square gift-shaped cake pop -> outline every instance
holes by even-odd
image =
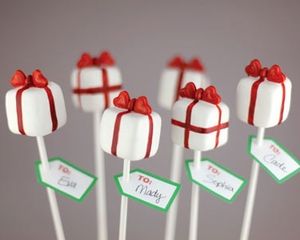
[[[77,68],[72,71],[71,78],[71,84],[73,91],[73,101],[76,107],[80,108],[84,111],[89,112],[94,112],[101,111],[112,105],[113,99],[119,94],[122,87],[122,81],[121,74],[119,68],[115,65],[115,61],[112,57],[109,52],[104,52],[98,57],[94,58],[89,55],[91,54],[85,53],[83,54],[77,64]]]
[[[126,91],[122,91],[114,100],[115,107],[111,107],[105,110],[103,114],[100,131],[101,145],[104,151],[124,159],[131,160],[141,160],[155,155],[158,149],[160,136],[161,124],[161,117],[155,112],[153,112],[151,107],[148,103],[147,98],[143,96],[136,99],[130,99],[129,95]]]
[[[66,122],[66,112],[64,99],[62,90],[56,83],[48,81],[40,70],[36,70],[30,75],[26,76],[21,70],[17,70],[11,81],[12,86],[16,88],[9,90],[6,94],[6,109],[8,124],[10,131],[16,134],[20,134],[30,136],[44,136],[53,132],[63,126]]]
[[[228,131],[229,109],[225,103],[221,102],[221,98],[214,87],[210,86],[204,90],[203,88],[196,89],[195,83],[190,82],[184,88],[180,90],[180,94],[181,98],[175,102],[172,112],[172,139],[174,143],[186,148],[202,151],[210,150],[224,145],[228,139]]]
[[[203,66],[199,59],[197,58],[192,59],[190,62],[185,62],[181,57],[176,57],[171,60],[166,68],[163,72],[160,81],[158,96],[158,102],[160,106],[166,109],[172,109],[174,102],[178,100],[179,96],[179,90],[185,86],[189,82],[193,82],[197,88],[201,87],[204,88],[209,85],[209,81],[207,77]]]
[[[263,68],[259,60],[255,59],[244,69],[248,75],[247,77],[241,79],[237,88],[237,114],[240,120],[256,127],[269,128],[280,124],[287,119],[290,107],[291,97],[291,90],[292,86],[291,82],[282,72],[278,65],[273,65],[270,69],[266,68]]]

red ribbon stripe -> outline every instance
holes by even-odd
[[[16,109],[17,113],[18,127],[19,131],[22,135],[26,135],[24,128],[23,120],[22,101],[23,92],[31,87],[33,87],[29,85],[27,85],[17,90],[16,97]],[[51,118],[52,126],[52,132],[56,130],[58,126],[58,122],[56,112],[55,103],[53,95],[51,89],[47,86],[43,88],[40,89],[44,89],[47,95],[48,100],[49,104]]]
[[[107,70],[106,68],[101,68],[102,74],[102,87],[85,88],[81,88],[81,73],[82,73],[81,69],[78,69],[77,80],[77,88],[73,89],[73,93],[78,95],[78,100],[80,108],[82,108],[81,99],[81,95],[84,94],[96,94],[103,93],[104,95],[104,101],[105,109],[109,107],[109,93],[113,91],[119,90],[122,88],[122,84],[118,85],[109,86],[109,80]]]
[[[191,125],[191,116],[193,107],[199,102],[195,100],[188,105],[186,112],[186,117],[185,122],[183,122],[173,119],[171,121],[172,124],[176,126],[184,128],[184,146],[185,148],[189,148],[189,136],[191,131],[194,132],[204,134],[208,134],[217,131],[216,136],[215,149],[219,144],[219,140],[220,132],[221,130],[229,127],[229,123],[228,122],[224,123],[221,123],[222,113],[221,109],[219,105],[216,105],[217,108],[219,113],[218,120],[218,125],[212,127],[206,128],[199,127],[197,126]]]
[[[121,122],[121,120],[123,116],[133,111],[129,110],[127,111],[121,112],[117,114],[115,121],[113,135],[111,147],[111,153],[116,156],[117,156],[117,152],[118,146],[119,134],[122,120]],[[149,121],[149,130],[147,139],[147,143],[146,152],[144,158],[149,158],[151,152],[153,135],[153,119],[150,113],[148,116],[147,114]]]

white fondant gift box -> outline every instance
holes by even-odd
[[[122,91],[113,101],[115,106],[105,110],[102,119],[100,131],[101,145],[104,151],[111,154],[127,160],[141,160],[155,155],[158,149],[161,129],[161,117],[155,112],[153,112],[151,107],[148,102],[146,97],[142,96],[135,99],[130,99],[129,95],[126,91]]]
[[[284,75],[278,65],[273,65],[270,69],[266,68],[263,68],[259,60],[255,59],[245,68],[245,70],[249,77],[242,78],[239,83],[237,89],[237,114],[240,120],[254,126],[258,127],[269,128],[280,124],[285,121],[288,115],[290,107],[292,85],[290,80]]]
[[[210,86],[205,89],[199,88],[197,89],[194,83],[190,82],[184,88],[180,90],[180,99],[174,103],[172,114],[172,141],[176,144],[189,149],[204,151],[210,150],[224,145],[228,139],[228,132],[229,110],[226,104],[223,103],[214,86]]]
[[[169,110],[171,109],[174,103],[179,97],[179,90],[183,87],[189,82],[193,82],[197,88],[201,87],[204,88],[208,86],[209,82],[207,77],[204,71],[204,68],[199,59],[196,58],[191,60],[190,62],[185,62],[181,57],[174,57],[169,63],[167,67],[163,72],[161,77],[158,96],[158,102],[160,106]]]
[[[120,71],[118,67],[116,67],[115,62],[111,55],[107,52],[102,52],[99,57],[94,58],[89,55],[91,54],[85,53],[83,54],[77,64],[77,68],[72,72],[71,77],[71,85],[73,89],[73,100],[76,107],[80,108],[84,111],[89,112],[101,111],[112,105],[112,101],[119,93],[122,87],[122,80]]]
[[[44,136],[49,134],[63,126],[66,122],[66,112],[63,94],[61,88],[56,84],[47,80],[40,70],[36,70],[30,75],[26,76],[21,70],[17,70],[12,78],[11,83],[14,89],[9,90],[6,94],[6,109],[8,124],[10,131],[16,134],[20,134],[30,136]]]

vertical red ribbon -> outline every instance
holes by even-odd
[[[282,98],[281,107],[279,120],[278,124],[281,124],[283,119],[284,107],[286,92],[284,83],[281,83],[282,89]]]
[[[257,94],[259,86],[259,85],[265,80],[260,78],[252,84],[251,90],[250,101],[248,112],[248,123],[252,125],[254,124],[254,115],[256,103],[257,98]]]
[[[81,68],[78,69],[77,78],[77,88],[80,89],[81,89]],[[78,94],[78,100],[79,108],[82,109],[81,96],[81,94]]]
[[[30,88],[30,86],[28,85],[24,87],[23,87],[18,90],[17,89],[16,98],[16,109],[17,113],[18,127],[19,131],[22,135],[26,135],[24,128],[23,121],[22,101],[22,96],[24,91]],[[52,124],[52,132],[56,130],[58,126],[58,122],[56,112],[55,103],[53,95],[51,89],[47,86],[44,88],[49,102],[50,112]]]
[[[117,114],[114,126],[113,139],[112,137],[111,153],[116,156],[117,156],[117,150],[119,135],[119,133],[121,121],[122,116],[130,112],[130,110],[122,112],[121,112]]]
[[[118,113],[115,120],[114,129],[111,147],[111,153],[116,156],[117,156],[117,150],[118,146],[119,134],[121,122],[122,117],[127,114],[131,112],[131,110],[127,110],[129,111],[126,111]],[[148,158],[150,155],[152,146],[153,132],[153,119],[151,115],[149,113],[148,117],[149,121],[149,130],[147,144],[145,156],[144,158]]]
[[[105,105],[105,109],[109,107],[109,100],[108,91],[109,85],[108,76],[107,69],[105,68],[100,69],[102,70],[102,79],[103,83],[104,97]]]
[[[17,89],[16,98],[16,109],[17,113],[18,127],[19,131],[22,135],[26,135],[24,129],[23,123],[23,119],[22,102],[22,96],[23,92],[29,88],[29,86],[28,85],[23,87],[18,90]]]
[[[178,70],[180,71],[179,74],[177,82],[176,93],[174,102],[178,100],[179,98],[179,94],[181,87],[183,79],[185,69],[183,68],[185,67],[183,67]]]
[[[55,103],[53,95],[51,89],[47,86],[44,88],[47,94],[48,102],[49,102],[50,112],[52,124],[52,132],[56,130],[58,126],[58,122],[56,112]]]
[[[147,144],[146,154],[145,154],[144,158],[149,158],[151,151],[152,146],[153,132],[153,119],[151,115],[148,115],[149,123],[149,130]]]
[[[191,122],[191,116],[193,107],[197,104],[197,102],[199,101],[195,100],[189,104],[186,110],[186,118],[185,122],[187,126],[190,126]],[[184,131],[185,131],[184,134],[184,146],[185,148],[189,148],[189,135],[190,131],[189,127],[186,127]]]
[[[219,115],[218,120],[218,129],[216,135],[216,139],[215,148],[217,148],[219,144],[219,140],[220,132],[221,128],[220,130],[222,115],[222,111],[219,105],[216,105],[216,106],[218,110]]]

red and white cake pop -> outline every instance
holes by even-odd
[[[278,125],[285,121],[288,115],[290,107],[292,85],[290,80],[284,75],[278,65],[274,65],[269,69],[265,67],[263,68],[259,60],[255,59],[245,68],[245,70],[249,77],[242,78],[239,83],[237,89],[237,114],[240,120],[244,122],[257,127],[268,128]]]
[[[221,98],[218,94],[214,86],[210,86],[205,89],[199,88],[197,89],[194,83],[190,82],[179,92],[181,98],[174,104],[172,113],[172,139],[174,143],[189,149],[204,151],[210,150],[222,146],[227,142],[228,136],[229,109],[225,103],[221,102]]]
[[[49,82],[40,70],[36,70],[30,75],[26,76],[21,70],[17,70],[12,78],[11,83],[14,88],[8,91],[6,95],[6,109],[8,124],[10,131],[16,134],[20,134],[30,136],[44,136],[53,132],[63,126],[66,122],[66,112],[63,94],[60,86],[53,82]]]
[[[71,85],[73,89],[73,98],[75,106],[76,106],[87,112],[92,112],[101,111],[112,105],[112,101],[119,93],[122,87],[122,81],[121,74],[119,68],[115,66],[115,61],[112,57],[109,52],[102,52],[99,57],[91,57],[91,55],[87,53],[82,54],[80,59],[77,64],[77,68],[72,72],[71,77]]]
[[[135,99],[131,99],[127,91],[123,91],[113,100],[114,106],[105,110],[102,119],[100,130],[100,139],[102,148],[106,152],[124,159],[133,160],[139,160],[151,157],[151,156],[155,155],[158,149],[161,129],[161,117],[155,112],[153,112],[151,106],[150,106],[146,97],[142,96]]]
[[[209,85],[209,81],[205,73],[204,67],[198,58],[193,58],[190,62],[186,62],[180,57],[174,57],[168,64],[167,68],[163,71],[160,82],[158,97],[158,102],[160,106],[169,110],[172,109],[174,102],[178,100],[179,96],[179,90],[183,87],[189,82],[193,82],[197,88],[201,87],[204,88]]]
[[[44,140],[44,136],[49,134],[55,131],[61,127],[66,123],[66,112],[63,94],[61,88],[53,82],[49,82],[40,70],[33,71],[32,75],[26,76],[21,70],[17,70],[11,79],[11,83],[14,89],[8,91],[6,95],[6,109],[8,124],[10,131],[16,134],[18,134],[36,137],[40,155],[41,163],[43,170],[43,174],[49,172],[50,170],[46,148]],[[56,235],[58,240],[65,240],[64,232],[56,197],[54,190],[47,187],[47,193],[55,229]]]

